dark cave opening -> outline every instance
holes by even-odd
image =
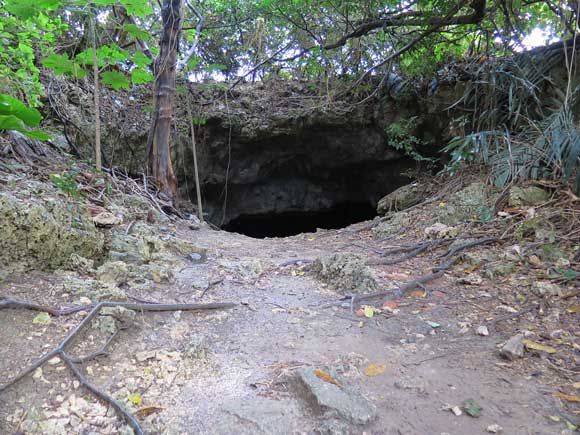
[[[318,228],[327,229],[340,229],[352,224],[372,219],[376,216],[376,210],[368,203],[349,202],[339,204],[330,209],[321,210],[316,212],[294,212],[253,215],[243,215],[231,221],[222,228],[227,231],[239,233],[255,238],[278,237],[286,237],[303,233],[315,232]]]

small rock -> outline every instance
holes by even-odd
[[[528,257],[528,260],[531,265],[535,267],[540,267],[543,265],[542,262],[537,255],[533,254]]]
[[[116,216],[109,212],[104,211],[93,217],[92,219],[94,223],[97,227],[109,227],[120,224],[122,223],[122,219]]]
[[[101,309],[101,316],[110,316],[116,319],[120,320],[124,322],[130,322],[135,319],[136,315],[136,311],[127,309],[127,308],[120,306],[114,306],[112,307],[105,307]]]
[[[455,416],[460,416],[462,415],[462,411],[460,407],[458,406],[454,406],[450,408],[451,412],[453,412]]]
[[[203,257],[200,253],[194,252],[193,253],[189,253],[187,256],[188,258],[192,263],[197,264],[203,262]]]
[[[499,433],[503,431],[503,428],[497,424],[491,424],[493,425],[489,425],[486,429],[487,432],[492,433]]]
[[[515,186],[510,189],[508,201],[509,206],[514,207],[531,206],[538,205],[545,202],[549,199],[549,194],[544,190],[536,186],[532,186],[525,188]]]
[[[500,354],[511,361],[524,356],[524,348],[523,341],[524,337],[523,334],[517,334],[509,339],[502,347],[500,350]]]
[[[379,200],[377,207],[377,211],[379,215],[383,215],[389,212],[403,210],[412,206],[424,200],[426,193],[425,188],[417,183],[414,183],[409,185],[403,186],[397,189]]]
[[[57,365],[61,362],[61,359],[58,357],[54,357],[48,361],[48,364],[52,366]]]
[[[476,332],[477,332],[478,335],[483,336],[487,336],[489,335],[489,331],[487,327],[488,326],[482,325],[478,327]]]
[[[454,227],[449,226],[439,222],[438,222],[426,228],[425,228],[424,232],[427,237],[434,238],[438,238],[455,237],[458,233],[458,229]]]
[[[119,286],[127,283],[129,272],[128,267],[126,263],[122,261],[110,261],[112,262],[107,262],[102,265],[97,269],[96,274],[97,279],[101,281]]]
[[[560,286],[556,284],[550,282],[544,281],[536,281],[532,286],[532,292],[537,295],[541,297],[548,296],[562,296],[562,290]]]
[[[296,385],[300,395],[312,406],[315,412],[322,413],[330,411],[335,413],[344,419],[354,424],[364,425],[375,419],[377,415],[376,409],[372,404],[359,394],[352,391],[342,381],[340,387],[317,376],[314,367],[299,369],[296,373]]]
[[[81,296],[79,299],[79,303],[82,305],[88,305],[92,304],[92,300],[85,296]]]
[[[153,359],[156,357],[156,351],[140,351],[142,352],[137,352],[135,355],[136,360],[139,362],[143,362],[148,360]]]
[[[457,282],[461,284],[472,285],[478,285],[482,283],[482,277],[479,275],[475,273],[471,273],[463,277],[459,278]]]
[[[419,378],[410,377],[406,378],[399,379],[394,382],[394,386],[399,389],[403,390],[407,390],[414,391],[418,393],[422,394],[426,393],[427,389],[427,383],[423,380]]]
[[[298,411],[295,404],[277,400],[260,397],[250,397],[231,399],[224,404],[221,409],[225,414],[225,418],[212,433],[219,435],[234,434],[238,435],[263,434],[285,434],[296,433],[292,430],[293,422],[297,417]]]
[[[322,280],[333,287],[338,291],[346,293],[368,293],[375,290],[379,287],[377,282],[374,277],[371,268],[366,265],[366,258],[358,254],[344,253],[339,253],[326,257],[318,258],[313,264],[311,270]]]

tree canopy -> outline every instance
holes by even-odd
[[[342,0],[211,0],[185,3],[183,10],[183,37],[179,48],[178,69],[196,79],[217,78],[234,80],[238,78],[261,79],[274,75],[290,78],[353,77],[371,73],[381,68],[399,69],[403,73],[427,75],[442,64],[460,56],[488,55],[493,52],[506,52],[521,49],[523,40],[537,27],[556,37],[565,38],[575,33],[577,14],[574,4],[558,3],[551,0],[507,1],[474,0],[364,1]],[[38,70],[44,66],[58,73],[78,77],[85,75],[92,65],[90,20],[96,21],[97,56],[103,84],[116,89],[147,83],[153,79],[151,65],[158,52],[156,41],[161,33],[161,8],[157,2],[130,0],[97,0],[92,2],[79,0],[5,0],[0,3],[0,73],[3,90],[16,89],[34,105],[38,105],[41,92]]]
[[[464,59],[486,59],[493,56],[514,54],[525,49],[531,35],[541,33],[546,41],[536,40],[535,44],[557,40],[573,40],[578,30],[578,5],[572,1],[536,0],[176,0],[152,1],[130,0],[0,0],[0,94],[15,97],[32,107],[40,107],[45,97],[41,76],[45,70],[77,80],[92,74],[95,88],[105,86],[117,90],[143,86],[155,80],[155,108],[149,146],[150,170],[171,180],[172,174],[169,160],[151,165],[151,160],[162,154],[168,155],[169,129],[160,119],[171,117],[171,103],[177,77],[194,81],[226,80],[236,85],[244,80],[295,79],[351,82],[353,88],[368,76],[393,74],[429,79],[447,63]],[[32,125],[10,113],[1,113],[0,128],[20,130],[41,139],[42,133],[29,132]],[[174,181],[166,181],[164,190],[175,192]],[[98,114],[98,95],[95,91],[95,107]]]

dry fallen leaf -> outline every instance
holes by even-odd
[[[317,368],[316,370],[315,368],[314,374],[320,379],[326,382],[334,385],[342,389],[342,385],[334,379],[331,375],[326,372],[322,370]]]
[[[552,396],[563,400],[565,401],[572,402],[580,403],[580,397],[577,395],[569,395],[562,393],[558,392],[553,394],[552,395]]]
[[[408,295],[411,298],[417,299],[424,298],[427,296],[427,293],[425,289],[418,289],[410,292]]]
[[[552,354],[556,353],[557,351],[555,348],[541,344],[537,342],[530,340],[525,339],[523,342],[524,346],[529,350],[535,350],[544,352]]]
[[[391,300],[393,301],[388,301],[383,304],[382,307],[390,310],[394,310],[398,308],[399,304],[399,301],[395,300]]]
[[[382,374],[386,372],[387,368],[385,365],[381,364],[372,363],[365,367],[364,372],[365,375],[370,377],[375,376]]]
[[[572,314],[580,313],[580,305],[573,305],[569,307],[567,311]]]
[[[144,418],[154,413],[159,412],[165,410],[165,408],[160,406],[151,405],[149,406],[144,406],[136,410],[135,414],[140,418]]]

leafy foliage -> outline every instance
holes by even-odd
[[[494,180],[498,187],[519,179],[537,179],[552,175],[567,180],[580,169],[580,131],[574,116],[580,105],[580,87],[573,88],[572,92],[566,94],[561,90],[566,88],[566,83],[557,83],[551,72],[562,60],[562,52],[539,56],[525,54],[505,59],[500,63],[486,64],[477,73],[480,79],[474,81],[467,88],[460,102],[473,113],[469,127],[472,131],[451,141],[444,150],[452,155],[451,171],[463,162],[481,161],[491,166]],[[554,96],[547,101],[540,98],[540,91]],[[580,174],[576,174],[575,189],[580,192]]]
[[[194,0],[184,10],[179,66],[184,68],[178,73],[200,81],[243,79],[255,81],[276,78],[321,81],[327,90],[332,82],[352,82],[370,74],[408,76],[426,79],[437,75],[445,64],[464,58],[482,59],[477,81],[472,82],[460,103],[471,115],[463,119],[464,133],[446,147],[452,155],[452,168],[462,162],[481,161],[492,166],[496,183],[502,185],[518,178],[537,178],[549,173],[568,179],[578,171],[580,141],[575,115],[579,91],[572,91],[549,102],[540,100],[540,92],[551,84],[550,71],[562,58],[554,53],[542,58],[516,54],[526,36],[538,26],[562,38],[576,33],[578,16],[575,9],[546,0],[506,3],[499,0],[475,0],[467,3],[454,0],[419,0],[412,2],[397,0]],[[33,107],[39,106],[43,96],[40,74],[43,68],[76,81],[94,73],[94,56],[100,83],[115,90],[145,85],[155,79],[154,57],[158,55],[158,48],[149,45],[161,32],[161,3],[150,0],[5,0],[0,2],[0,91],[18,98]],[[413,119],[391,125],[388,132],[393,146],[418,160],[426,160],[418,151],[423,142],[414,134]],[[43,137],[42,132],[30,130],[32,126],[12,112],[0,117],[0,128],[17,130],[29,135]],[[200,16],[204,18],[204,28],[198,26]]]
[[[38,126],[42,118],[41,114],[36,109],[28,107],[20,101],[8,95],[0,94],[0,130],[14,130],[34,139],[45,140],[49,138],[49,135],[42,131],[38,130],[31,130],[27,127],[34,127]]]
[[[389,144],[397,150],[402,151],[407,155],[417,161],[431,161],[432,159],[423,156],[418,152],[418,148],[424,144],[424,141],[414,135],[413,132],[417,126],[417,117],[410,117],[410,118],[399,120],[401,121],[391,123],[386,129],[390,141]]]

